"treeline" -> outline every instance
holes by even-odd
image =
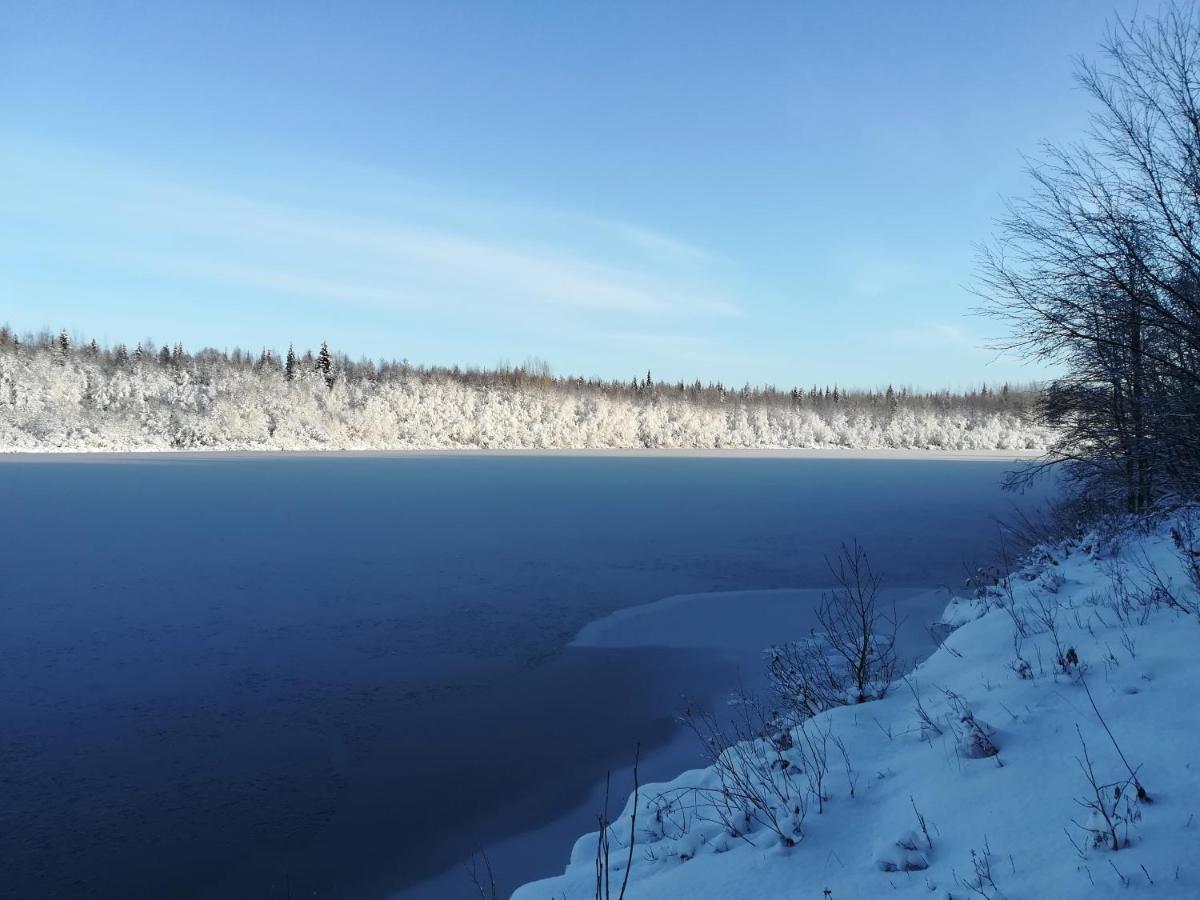
[[[303,373],[316,373],[331,386],[339,380],[350,383],[394,381],[413,377],[450,379],[464,384],[518,388],[547,387],[559,390],[593,392],[629,398],[677,396],[694,402],[718,405],[731,401],[822,408],[940,411],[1029,413],[1039,396],[1036,384],[983,384],[960,391],[920,391],[904,385],[869,389],[840,387],[837,383],[782,389],[772,385],[745,385],[733,387],[720,382],[654,380],[651,370],[627,380],[554,375],[549,364],[536,358],[519,365],[500,363],[496,368],[416,366],[405,360],[355,360],[322,344],[318,351],[290,349],[282,356],[267,348],[253,353],[237,348],[230,351],[206,348],[191,353],[180,343],[156,345],[151,341],[138,342],[131,351],[126,344],[103,346],[94,340],[76,342],[65,329],[57,334],[45,330],[18,337],[8,324],[0,326],[0,352],[25,348],[46,353],[60,361],[75,355],[94,360],[111,371],[152,364],[189,372],[201,377],[221,367],[280,373],[289,381]]]
[[[206,349],[190,352],[180,343],[101,346],[95,341],[74,341],[67,332],[17,336],[7,327],[0,328],[0,450],[213,448],[246,449],[570,448],[873,447],[964,449],[1034,449],[1046,447],[1050,435],[1030,420],[1036,395],[1031,387],[985,386],[961,392],[919,392],[903,387],[851,391],[834,385],[790,388],[656,381],[650,372],[627,381],[553,375],[545,363],[477,369],[414,366],[405,361],[356,360],[327,348],[283,353]]]
[[[1035,186],[1029,198],[1013,203],[996,242],[983,254],[984,288],[989,310],[1014,326],[1011,347],[1062,366],[1066,374],[1047,386],[1038,403],[1039,415],[1057,434],[1047,464],[1063,466],[1081,495],[1137,513],[1161,502],[1200,497],[1200,90],[1200,27],[1194,7],[1173,5],[1160,18],[1116,23],[1104,41],[1102,62],[1080,64],[1077,79],[1097,106],[1086,142],[1063,147],[1049,146],[1030,171]]]

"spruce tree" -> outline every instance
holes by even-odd
[[[328,387],[333,388],[334,380],[332,358],[327,343],[323,341],[321,349],[318,355],[316,367],[318,372],[322,375]]]
[[[285,376],[288,381],[294,380],[297,366],[297,361],[292,344],[289,344],[285,366]]]

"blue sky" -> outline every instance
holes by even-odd
[[[757,383],[950,386],[1032,378],[1044,373],[983,348],[996,326],[971,314],[974,244],[989,237],[1005,196],[1024,191],[1023,158],[1043,139],[1074,140],[1086,126],[1089,105],[1071,80],[1072,56],[1092,52],[1112,14],[1131,15],[1137,3],[1053,2],[521,3],[6,3],[0,16],[0,317],[19,329],[62,328],[112,341],[183,341],[190,347],[333,346],[352,354],[467,366],[545,357],[557,371],[627,378],[650,367],[658,377]]]

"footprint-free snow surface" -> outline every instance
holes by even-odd
[[[630,624],[610,621],[609,637],[567,647],[586,624],[621,610],[680,594],[820,588],[828,583],[823,557],[854,536],[905,598],[962,580],[964,565],[994,550],[995,516],[1039,502],[998,489],[1008,462],[939,460],[383,456],[366,458],[185,458],[7,461],[0,465],[4,536],[0,548],[0,892],[17,897],[471,896],[462,865],[475,847],[488,847],[501,891],[561,869],[574,837],[595,821],[588,804],[606,770],[627,763],[638,740],[646,753],[645,778],[668,778],[701,757],[683,742],[670,716],[688,696],[711,696],[734,685],[746,654],[707,652],[722,597],[700,601],[689,636],[662,647],[615,636]],[[784,597],[811,603],[804,591],[760,596],[743,615],[763,615]],[[658,607],[641,624],[669,632],[671,609]],[[736,630],[742,645],[760,639],[751,628]]]

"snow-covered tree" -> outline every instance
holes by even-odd
[[[26,349],[13,334],[0,352],[0,450],[49,448],[165,449],[187,447],[257,449],[500,447],[934,447],[950,449],[1013,449],[1045,446],[1051,433],[1027,423],[1031,392],[1013,389],[1005,403],[993,392],[911,394],[896,390],[894,416],[869,392],[839,391],[839,404],[794,403],[794,395],[766,386],[727,391],[722,382],[648,394],[643,379],[616,382],[568,377],[529,378],[521,369],[476,370],[419,368],[407,363],[340,363],[336,368],[329,348],[300,362],[290,351],[291,383],[276,376],[276,366],[260,364],[271,355],[206,350],[168,365],[131,365],[125,345],[93,353],[72,353],[58,366],[59,347],[53,335],[32,340]],[[330,378],[317,366],[328,360]]]
[[[318,372],[323,378],[328,388],[332,388],[335,380],[332,357],[327,344],[324,340],[317,358],[316,368]]]

